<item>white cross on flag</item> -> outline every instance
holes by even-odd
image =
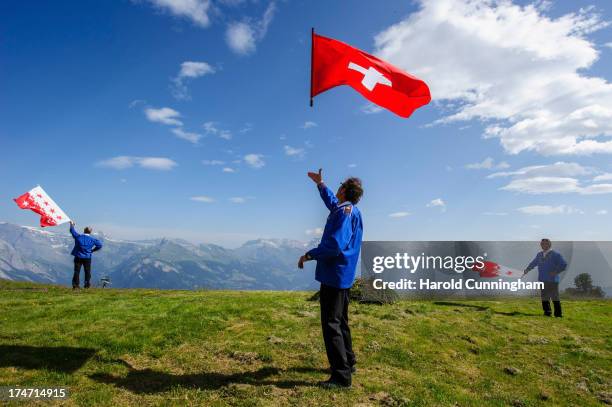
[[[40,223],[41,227],[52,226],[56,226],[70,221],[70,219],[63,211],[50,197],[41,186],[37,186],[14,200],[21,209],[29,209],[40,215]]]

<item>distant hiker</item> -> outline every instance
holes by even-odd
[[[349,178],[342,183],[335,195],[323,182],[321,168],[318,173],[309,172],[308,176],[316,183],[323,202],[330,211],[320,243],[317,247],[309,251],[299,259],[298,266],[302,270],[305,261],[317,260],[315,279],[321,283],[320,294],[321,323],[328,360],[331,367],[331,378],[319,384],[328,388],[339,387],[350,387],[356,361],[352,348],[351,332],[348,323],[349,290],[354,282],[361,244],[363,231],[361,212],[356,206],[363,194],[361,181],[357,178]]]
[[[70,231],[75,241],[75,245],[71,253],[74,258],[74,273],[72,281],[72,285],[73,289],[78,289],[80,284],[80,270],[83,265],[85,276],[84,288],[90,288],[91,272],[91,261],[92,253],[102,249],[102,242],[99,240],[91,236],[92,231],[92,227],[84,227],[84,234],[79,234],[74,228],[75,223],[70,220]]]
[[[567,268],[567,263],[559,253],[551,249],[552,245],[550,240],[545,238],[541,240],[540,244],[542,251],[538,253],[532,261],[527,267],[524,272],[524,276],[532,269],[537,266],[538,268],[538,280],[544,283],[544,287],[541,291],[541,298],[543,310],[545,316],[551,316],[550,300],[553,301],[555,317],[562,317],[561,305],[559,295],[559,283],[560,279],[559,274]]]

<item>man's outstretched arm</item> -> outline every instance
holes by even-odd
[[[308,177],[316,183],[320,194],[321,198],[328,209],[331,211],[336,208],[338,204],[338,200],[333,191],[328,188],[325,184],[322,179],[322,169],[319,169],[318,173],[312,172],[308,172]]]
[[[70,226],[70,232],[74,239],[78,238],[80,236],[76,230],[74,228],[75,222],[71,221],[69,222]]]
[[[538,255],[536,255],[536,256],[530,263],[526,268],[523,275],[525,275],[537,265],[538,257]]]

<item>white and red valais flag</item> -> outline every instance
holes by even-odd
[[[389,110],[406,119],[418,108],[431,102],[430,89],[424,81],[405,72],[389,63],[340,41],[315,34],[313,29],[312,35],[311,64],[311,106],[313,97],[334,87],[341,85],[348,85],[360,93],[367,99],[373,103]]]
[[[491,261],[483,261],[484,265],[481,267],[475,264],[471,271],[478,272],[481,278],[494,278],[499,277],[516,278],[520,278],[525,272],[507,267]]]
[[[41,186],[37,186],[14,200],[21,209],[28,209],[40,215],[40,225],[43,227],[60,225],[69,221],[70,219],[63,211],[50,197]]]

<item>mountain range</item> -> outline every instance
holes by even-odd
[[[98,232],[95,236],[103,240],[104,248],[95,254],[92,267],[92,285],[99,285],[101,277],[110,277],[112,287],[121,288],[202,289],[293,290],[308,290],[317,288],[312,269],[298,270],[296,265],[298,259],[307,249],[316,245],[319,241],[303,242],[286,239],[260,239],[249,241],[234,250],[211,244],[195,244],[179,239],[156,239],[136,241],[115,240]],[[56,232],[2,222],[0,226],[0,278],[13,280],[70,285],[72,276],[72,258],[70,252],[73,246],[73,239],[68,232]]]

